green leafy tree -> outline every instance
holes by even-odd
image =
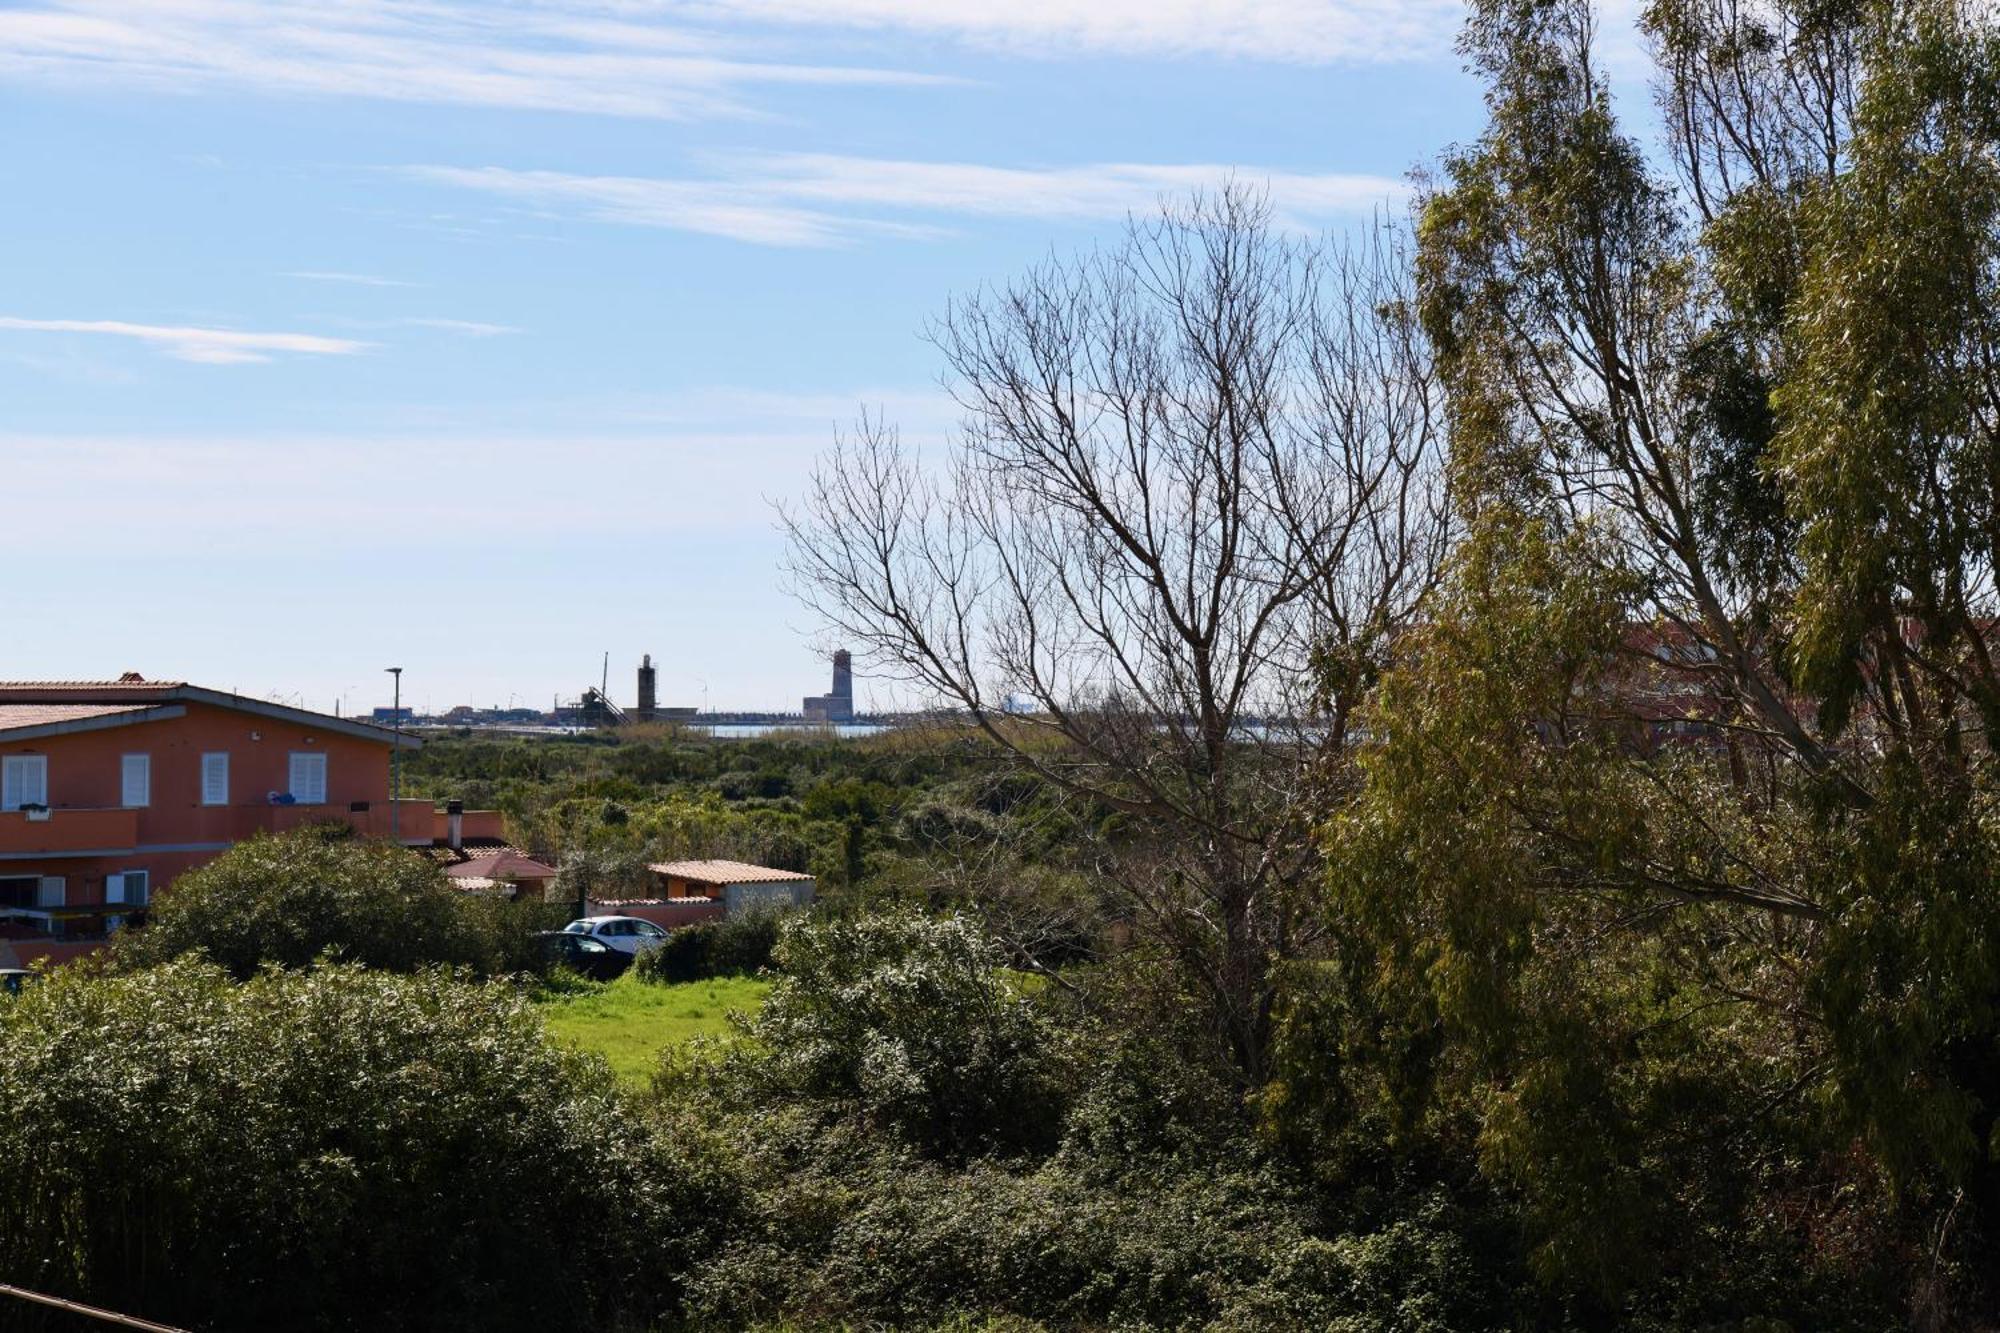
[[[1467,534],[1432,621],[1404,639],[1371,721],[1388,742],[1367,759],[1367,795],[1333,830],[1340,901],[1385,963],[1373,977],[1392,1102],[1407,1125],[1455,1113],[1475,1127],[1485,1169],[1523,1192],[1548,1280],[1608,1301],[1662,1273],[1729,1270],[1702,1235],[1756,1232],[1760,1198],[1822,1189],[1812,1229],[1843,1226],[1925,1255],[1901,1274],[1919,1322],[1944,1326],[1995,1294],[1975,1257],[2000,1231],[2000,1173],[1992,1147],[2000,1104],[1993,724],[2000,424],[2000,251],[2000,82],[1991,12],[1945,0],[1833,3],[1655,0],[1644,18],[1659,64],[1665,151],[1650,154],[1621,130],[1593,49],[1594,15],[1581,0],[1480,0],[1462,47],[1488,87],[1488,130],[1447,160],[1421,204],[1418,291],[1447,392],[1454,501]]]
[[[121,967],[146,967],[190,953],[201,953],[242,980],[266,965],[303,969],[328,958],[404,973],[432,963],[467,966],[486,973],[523,969],[533,963],[524,941],[531,930],[550,924],[536,907],[472,898],[457,892],[435,866],[399,846],[307,831],[252,838],[174,882],[150,911],[146,926],[119,935],[114,954]]]

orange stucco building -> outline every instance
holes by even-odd
[[[0,682],[0,959],[61,958],[85,950],[136,917],[176,877],[253,834],[335,820],[364,833],[424,848],[466,834],[497,835],[499,820],[491,811],[451,817],[428,801],[391,802],[391,748],[421,743],[381,727],[177,682],[154,682],[130,675],[113,682]]]

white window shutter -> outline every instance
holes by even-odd
[[[13,755],[0,760],[0,809],[17,810],[26,805],[47,805],[47,757],[43,755]]]
[[[229,755],[225,752],[207,753],[202,756],[202,804],[207,805],[227,805],[229,800]]]
[[[145,807],[150,805],[150,756],[145,754],[127,754],[122,757],[121,778],[121,804],[129,808]]]
[[[105,903],[110,904],[123,904],[127,901],[124,874],[114,873],[106,876],[105,891]]]
[[[309,753],[301,752],[290,755],[289,780],[289,793],[301,804],[323,805],[326,800],[326,755],[322,753]]]

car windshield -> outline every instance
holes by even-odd
[[[591,923],[586,920],[578,920],[568,923],[563,929],[564,933],[579,935],[588,934],[591,928]]]
[[[608,946],[595,939],[583,938],[577,941],[581,953],[600,953],[609,952]]]

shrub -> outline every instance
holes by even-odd
[[[674,930],[662,946],[639,955],[633,971],[645,981],[673,983],[724,976],[753,974],[770,966],[781,929],[781,913],[766,911],[731,919],[699,923]]]
[[[295,974],[271,969],[237,985],[220,969],[190,957],[135,974],[65,970],[0,1009],[0,1271],[29,1286],[204,1329],[550,1330],[658,1320],[672,1314],[680,1278],[708,1224],[697,1166],[625,1110],[603,1065],[550,1047],[530,1006],[505,987],[472,985],[436,971],[404,977],[338,965]]]
[[[198,951],[242,980],[266,964],[301,969],[326,956],[403,973],[431,963],[468,966],[488,974],[533,966],[529,933],[550,923],[541,905],[509,903],[462,894],[432,865],[403,848],[379,842],[329,838],[311,831],[253,838],[173,883],[150,912],[146,927],[119,936],[114,955],[124,967],[145,967]]]
[[[1243,1333],[1312,1328],[1345,1333],[1464,1333],[1536,1326],[1520,1298],[1525,1272],[1482,1243],[1481,1227],[1441,1197],[1412,1198],[1397,1216],[1353,1234],[1323,1234],[1311,1204],[1240,1148],[1200,1163],[1104,1180],[1060,1156],[1023,1169],[987,1160],[952,1168],[895,1149],[861,1130],[825,1135],[765,1114],[742,1127],[752,1156],[763,1158],[756,1199],[760,1225],[740,1229],[693,1274],[691,1298],[704,1326],[726,1327],[789,1317],[805,1327],[926,1327],[950,1317],[1009,1316],[1065,1329],[1212,1329]]]
[[[786,921],[774,958],[781,974],[751,1026],[756,1052],[737,1061],[751,1095],[779,1102],[806,1103],[894,1134],[928,1156],[952,1159],[1052,1143],[1061,1107],[1055,1027],[1007,982],[996,945],[968,920],[900,914],[841,921],[802,917]]]

